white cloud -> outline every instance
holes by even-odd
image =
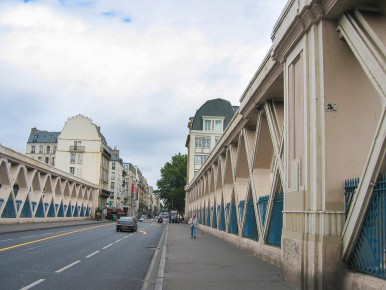
[[[27,3],[11,1],[0,3],[0,85],[0,99],[3,103],[21,99],[19,109],[29,116],[15,121],[14,125],[23,128],[25,136],[17,137],[16,150],[24,151],[29,128],[37,126],[41,129],[60,130],[69,116],[81,113],[92,118],[101,128],[111,146],[118,146],[128,162],[134,159],[130,144],[135,137],[141,135],[142,148],[158,154],[150,157],[145,150],[137,157],[137,165],[153,170],[144,173],[152,185],[158,179],[160,167],[176,153],[185,151],[186,126],[188,119],[206,100],[221,97],[229,100],[235,105],[271,45],[269,36],[275,21],[285,2],[273,4],[266,1],[158,1],[64,1],[59,2],[47,1],[34,1]],[[162,144],[170,138],[170,146],[164,150],[154,150],[154,146]],[[0,133],[0,142],[6,145],[10,137],[9,133]],[[35,108],[23,107],[23,103],[34,104]],[[131,141],[123,144],[113,144],[127,139]],[[113,128],[120,128],[116,133]]]

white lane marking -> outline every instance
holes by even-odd
[[[108,245],[102,248],[102,249],[106,249],[114,244],[112,244],[112,243]]]
[[[19,237],[20,238],[25,238],[36,237],[38,235],[33,235],[29,236]]]
[[[121,239],[125,239],[129,237],[127,236],[126,236]]]
[[[79,260],[66,266],[54,272],[59,273],[71,267],[80,262],[82,261]]]
[[[96,251],[93,253],[85,257],[88,258],[100,252],[99,250],[97,251]]]
[[[121,241],[123,239],[118,239],[118,240],[114,242],[117,243]]]
[[[9,241],[13,239],[6,239],[4,240],[0,240],[0,242]]]
[[[34,282],[29,285],[22,288],[19,290],[26,290],[31,288],[44,281],[46,280],[44,279],[40,279]]]
[[[42,236],[47,235],[56,234],[52,232],[48,233],[41,234]]]

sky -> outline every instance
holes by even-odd
[[[177,153],[187,154],[185,144],[188,131],[187,122],[208,99],[224,98],[238,107],[240,98],[272,44],[271,35],[274,25],[288,0],[94,0],[0,0],[0,143],[24,154],[31,128],[56,132],[61,131],[68,118],[80,114],[92,119],[93,123],[99,126],[110,147],[117,147],[124,162],[129,162],[139,167],[150,186],[155,186],[160,177],[160,169]]]

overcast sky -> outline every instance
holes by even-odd
[[[177,153],[186,153],[185,143],[188,132],[187,121],[206,100],[218,98],[226,99],[238,106],[241,95],[272,44],[270,36],[274,25],[287,0],[114,0],[0,0],[0,7],[0,143],[24,154],[31,127],[36,127],[41,130],[61,131],[68,117],[82,114],[92,119],[93,123],[98,124],[110,147],[117,147],[123,160],[139,166],[150,185],[155,186],[160,176],[160,168]]]

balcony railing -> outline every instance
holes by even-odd
[[[70,151],[73,152],[84,152],[85,150],[85,146],[79,146],[71,145],[70,147]]]

